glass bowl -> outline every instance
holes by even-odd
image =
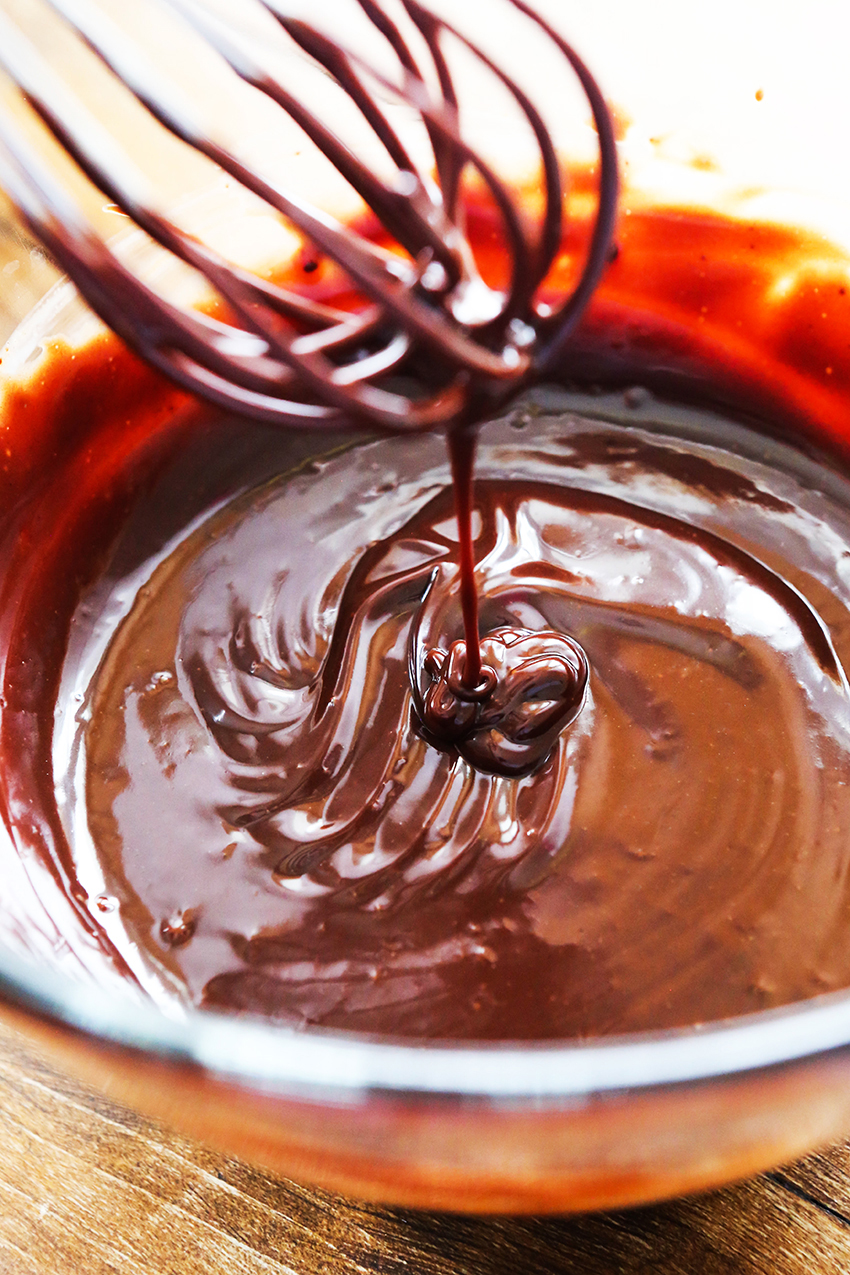
[[[706,1188],[788,1160],[850,1129],[850,990],[732,1020],[626,1037],[548,1044],[410,1044],[324,1030],[294,1030],[258,1021],[190,1010],[178,1014],[134,996],[94,953],[78,960],[64,937],[73,921],[53,864],[20,857],[5,820],[0,831],[0,1016],[62,1066],[117,1099],[217,1148],[288,1176],[377,1200],[441,1209],[532,1212],[613,1207]],[[795,270],[845,271],[850,237],[850,180],[832,159],[850,104],[835,27],[849,22],[839,1],[816,3],[803,18],[780,21],[770,5],[714,5],[710,23],[671,0],[655,0],[638,8],[607,0],[593,6],[546,6],[590,62],[621,114],[624,220],[655,205],[802,228],[793,242]],[[11,217],[5,221],[0,268],[1,388],[37,395],[45,348],[60,337],[85,360],[85,349],[110,340]],[[38,457],[66,444],[36,429],[23,438],[8,437],[0,594],[12,608],[8,537],[15,509],[38,482]],[[194,200],[186,216],[201,228],[239,237],[250,212],[220,184]],[[841,396],[831,398],[821,442],[841,447]],[[0,796],[6,812],[16,800],[6,766],[0,773]],[[698,287],[681,304],[695,323],[701,303]],[[154,391],[188,409],[185,397],[156,381]],[[131,239],[124,250],[144,267],[147,248]],[[648,380],[660,370],[652,350],[644,353]],[[493,131],[495,119],[482,107],[481,128]],[[272,225],[258,238],[276,252]],[[822,378],[809,377],[813,396],[823,392]],[[115,346],[121,369],[134,363]],[[72,447],[85,446],[85,422]],[[490,39],[509,40],[496,23]],[[137,368],[140,386],[154,384]]]

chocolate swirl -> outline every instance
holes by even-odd
[[[850,852],[838,831],[850,818],[850,710],[842,663],[850,629],[841,556],[850,518],[791,473],[684,442],[573,422],[540,418],[527,442],[506,423],[488,428],[480,460],[475,533],[484,663],[498,672],[495,704],[457,694],[461,625],[451,493],[441,441],[389,439],[353,447],[237,499],[177,544],[150,575],[112,639],[90,692],[91,718],[82,727],[87,822],[109,890],[121,901],[129,960],[162,969],[196,1001],[296,1021],[418,1036],[546,1038],[684,1023],[791,1000],[850,978],[850,943],[843,920]],[[428,726],[442,714],[438,747]]]
[[[447,651],[435,646],[425,656],[424,671],[432,680],[424,695],[418,692],[418,670],[412,660],[410,672],[417,712],[431,741],[456,745],[459,754],[477,769],[504,775],[520,775],[531,771],[549,756],[561,732],[576,719],[584,699],[588,676],[587,660],[580,646],[565,635],[550,631],[502,627],[493,630],[479,643],[483,675],[474,688],[465,685],[466,642],[458,638]]]

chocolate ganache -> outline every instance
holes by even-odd
[[[71,839],[89,895],[116,901],[133,972],[207,1006],[256,1011],[286,1021],[431,1037],[551,1038],[688,1022],[809,995],[840,983],[850,969],[850,938],[844,932],[850,803],[850,703],[840,661],[813,597],[844,633],[850,515],[778,465],[751,458],[759,440],[737,429],[711,444],[593,422],[569,413],[518,414],[484,429],[479,457],[474,526],[485,666],[491,659],[512,702],[493,746],[486,728],[434,747],[416,704],[433,693],[434,651],[451,652],[461,625],[451,484],[441,438],[368,440],[308,462],[230,500],[127,573],[120,567],[156,508],[171,507],[167,478],[127,524],[111,578],[85,598],[61,699],[81,704],[66,733]],[[568,671],[583,700],[545,725],[546,747],[527,765],[528,707],[558,702],[548,683]],[[491,747],[507,751],[508,766],[492,766]],[[521,749],[518,777],[504,772]]]
[[[411,1037],[544,1040],[688,1024],[791,1001],[850,984],[850,787],[850,698],[844,671],[850,651],[850,486],[834,451],[824,459],[704,409],[667,406],[642,390],[598,396],[543,389],[481,430],[472,516],[481,667],[470,676],[450,467],[442,438],[282,435],[191,406],[107,342],[72,365],[58,347],[39,386],[7,397],[8,437],[24,440],[3,470],[12,498],[4,527],[2,748],[5,816],[23,863],[44,862],[77,918],[76,948],[99,948],[122,974],[161,1002],[257,1013],[282,1021]],[[734,334],[740,316],[760,316],[775,275],[804,243],[776,232],[663,212],[632,219],[618,257],[570,355],[613,381],[624,374],[707,400],[729,400],[781,430],[838,443],[842,378],[816,379],[825,348],[789,335],[806,330],[807,292],[775,294],[771,328],[747,344]],[[715,308],[699,327],[673,304],[694,278]],[[842,302],[824,285],[816,304],[835,316]],[[763,250],[744,262],[742,235]]]

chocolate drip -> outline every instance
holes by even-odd
[[[574,721],[582,705],[588,676],[587,657],[575,641],[560,633],[501,627],[489,632],[482,643],[479,632],[479,612],[472,527],[475,451],[478,432],[472,427],[456,427],[448,436],[458,540],[458,570],[464,637],[444,649],[435,646],[425,654],[424,667],[433,682],[423,695],[417,694],[418,672],[412,660],[409,673],[416,707],[426,737],[439,745],[454,745],[461,756],[479,769],[503,775],[518,775],[531,771],[548,757],[561,731]]]
[[[447,439],[452,475],[455,509],[458,531],[458,563],[460,575],[460,589],[465,641],[462,662],[456,662],[456,673],[466,689],[478,696],[482,675],[481,658],[479,646],[478,598],[475,576],[475,557],[472,530],[474,479],[474,466],[477,432],[472,426],[457,427],[449,432]],[[490,675],[484,675],[487,693],[492,689]]]

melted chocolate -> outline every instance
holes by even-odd
[[[737,426],[657,407],[643,396],[584,400],[584,413],[621,418],[613,426],[548,408],[545,394],[483,431],[473,523],[482,664],[500,674],[488,700],[469,696],[486,674],[470,665],[470,621],[460,589],[449,471],[439,439],[357,441],[315,460],[320,444],[200,414],[108,343],[71,363],[59,351],[35,385],[6,399],[1,733],[4,821],[43,911],[12,901],[3,922],[11,939],[61,964],[64,950],[106,979],[108,963],[153,995],[307,1023],[417,1037],[546,1039],[685,1024],[790,1001],[849,984],[850,715],[844,668],[850,655],[850,488],[837,471]],[[846,377],[838,355],[850,327],[833,253],[804,237],[678,212],[629,217],[607,281],[564,364],[565,377],[583,363],[608,381],[639,379],[758,415],[772,427],[845,448]],[[819,256],[817,301],[806,287],[775,290],[777,277]],[[326,300],[336,284],[319,261],[309,287]],[[471,226],[486,271],[487,225]]]
[[[523,432],[504,421],[482,431],[474,524],[483,662],[499,672],[494,700],[468,701],[477,720],[459,723],[455,745],[434,747],[421,731],[440,652],[458,652],[463,623],[450,476],[440,439],[363,442],[243,493],[131,572],[120,571],[86,600],[77,654],[66,662],[66,697],[83,696],[77,724],[67,728],[67,794],[86,887],[118,899],[124,951],[141,979],[166,970],[178,993],[211,1006],[260,1012],[285,1021],[429,1037],[550,1038],[665,1026],[796,999],[850,976],[850,940],[844,934],[845,897],[833,887],[850,869],[844,828],[850,815],[850,701],[839,657],[804,574],[812,571],[830,591],[831,629],[850,601],[829,544],[850,533],[846,510],[812,501],[794,474],[706,446],[632,430],[625,449],[620,430],[564,415],[540,415]],[[129,553],[152,506],[145,500],[117,551]],[[726,444],[752,448],[752,437],[733,429]]]

